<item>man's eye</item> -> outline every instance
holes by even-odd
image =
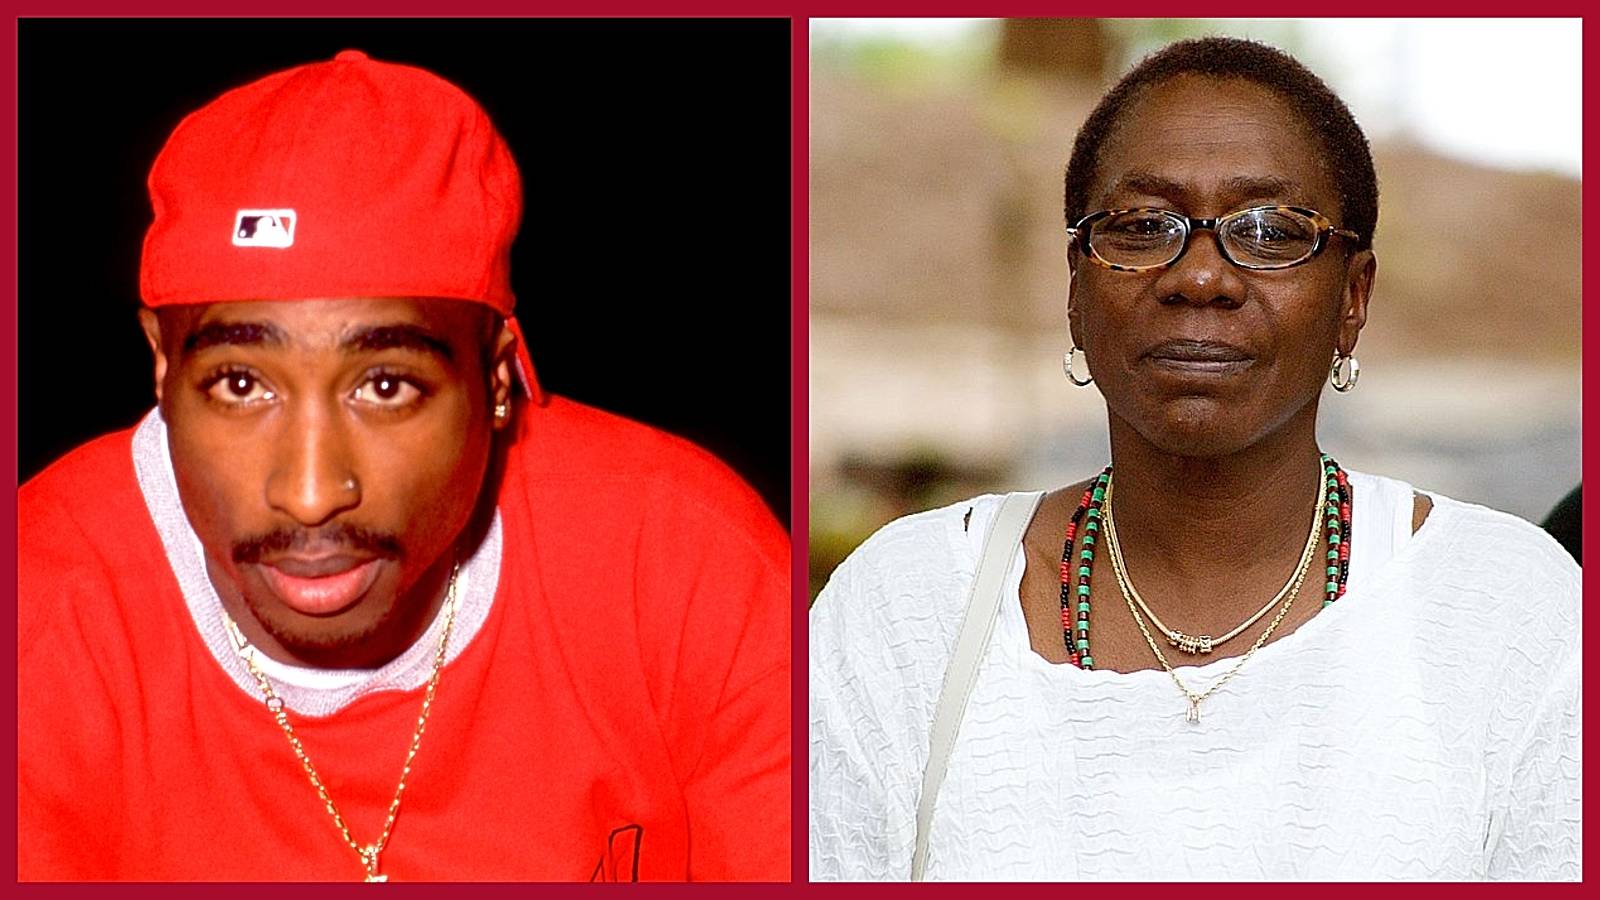
[[[258,378],[248,372],[236,371],[226,373],[217,378],[207,389],[207,393],[213,400],[230,405],[245,405],[273,400],[276,396]]]
[[[371,377],[356,389],[354,400],[378,406],[396,408],[414,403],[421,398],[422,392],[411,382],[398,376],[380,373]]]

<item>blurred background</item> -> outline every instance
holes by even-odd
[[[1172,40],[1215,33],[1254,38],[1284,49],[1316,72],[1348,103],[1372,142],[1380,184],[1376,289],[1357,353],[1363,372],[1354,392],[1322,398],[1321,445],[1344,465],[1540,521],[1580,478],[1581,24],[1578,20],[820,20],[810,24],[810,561],[812,597],[847,553],[889,519],[985,492],[1055,487],[1090,476],[1109,460],[1104,403],[1096,390],[1072,388],[1060,370],[1068,340],[1061,178],[1077,128],[1102,93],[1142,56]]]

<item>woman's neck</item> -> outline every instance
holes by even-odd
[[[1113,465],[1113,513],[1120,543],[1130,569],[1141,584],[1204,583],[1244,587],[1264,574],[1279,573],[1301,555],[1308,536],[1320,478],[1313,414],[1234,454],[1203,458],[1185,457],[1160,450],[1113,416],[1110,432]]]

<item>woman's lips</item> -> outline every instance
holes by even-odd
[[[1176,374],[1211,376],[1222,376],[1236,374],[1248,368],[1252,361],[1248,359],[1236,360],[1211,360],[1164,357],[1148,357],[1148,362],[1156,368]]]
[[[378,560],[374,559],[341,568],[341,564],[288,560],[262,564],[261,570],[270,589],[285,605],[302,614],[324,616],[342,611],[357,601],[372,585],[378,573]],[[303,574],[290,574],[291,570]]]
[[[1241,348],[1220,342],[1178,339],[1164,342],[1146,351],[1143,358],[1155,368],[1175,375],[1194,376],[1226,376],[1244,371],[1254,362],[1253,358]]]

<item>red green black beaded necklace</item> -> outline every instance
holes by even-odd
[[[1071,664],[1087,670],[1094,667],[1089,638],[1090,591],[1096,544],[1104,511],[1106,491],[1113,469],[1108,465],[1086,489],[1066,528],[1060,571],[1060,604],[1064,640]],[[1324,609],[1344,594],[1349,572],[1352,492],[1346,473],[1329,455],[1321,454],[1323,474],[1327,482],[1326,523],[1328,541]],[[1083,528],[1082,545],[1074,564],[1073,549],[1080,524]],[[1071,579],[1075,568],[1077,577],[1076,586]]]

